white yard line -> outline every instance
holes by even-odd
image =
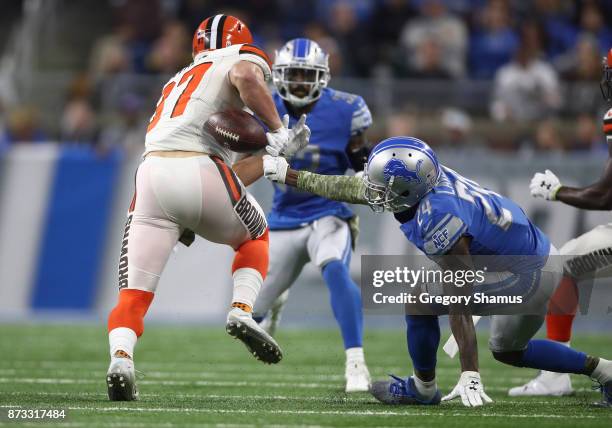
[[[334,386],[329,384],[315,383],[277,382],[269,382],[255,381],[251,382],[243,381],[205,381],[201,380],[189,381],[163,380],[148,380],[139,380],[137,384],[145,385],[189,386],[187,385],[200,386],[246,387],[244,386],[260,387],[264,384],[266,387],[283,388],[309,388],[316,389],[318,388],[327,389]],[[100,384],[102,380],[84,379],[54,378],[11,378],[1,377],[0,383],[53,384]]]
[[[340,387],[341,383],[300,382],[264,381],[264,377],[251,381],[225,381],[203,380],[184,381],[180,380],[167,380],[161,379],[149,380],[145,378],[137,381],[141,385],[189,386],[235,387],[254,387],[287,388],[322,389],[336,389]],[[57,378],[13,377],[0,377],[0,384],[71,384],[98,385],[103,381],[89,378],[69,378],[63,377]],[[495,386],[488,385],[485,390],[495,392],[507,392],[512,384],[518,384],[525,379],[522,378],[499,378],[496,380],[504,380],[503,386]],[[595,392],[590,388],[575,388],[575,392]],[[309,380],[306,376],[303,380]]]

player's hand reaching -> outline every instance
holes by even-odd
[[[556,200],[556,195],[558,191],[562,186],[557,176],[551,170],[546,170],[545,173],[535,173],[530,184],[530,192],[533,197],[541,197],[547,200]]]
[[[306,115],[302,115],[297,123],[290,129],[288,128],[289,120],[289,115],[285,114],[283,118],[283,123],[280,128],[272,132],[268,132],[266,135],[268,142],[266,150],[271,156],[283,156],[289,158],[302,149],[308,144],[311,132],[309,128],[305,123]]]
[[[282,157],[278,157],[267,155],[263,156],[263,164],[264,176],[268,179],[274,182],[283,184],[285,182],[287,171],[289,166],[287,160]]]
[[[493,401],[484,391],[484,387],[481,381],[479,372],[471,371],[463,371],[459,380],[459,381],[452,391],[441,399],[443,401],[448,401],[460,397],[464,406],[469,407],[476,407],[488,403],[492,403]]]

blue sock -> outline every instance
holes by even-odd
[[[340,327],[345,349],[356,347],[362,347],[363,325],[363,321],[360,290],[350,277],[348,268],[341,260],[335,260],[326,264],[322,270],[322,276],[330,292],[330,299],[333,313]]]
[[[521,363],[523,367],[527,367],[555,372],[566,373],[584,374],[585,370],[586,354],[575,350],[555,341],[547,340],[531,340],[528,345],[522,356]]]
[[[440,328],[437,316],[421,315],[406,315],[408,351],[411,357],[414,369],[421,371],[430,371],[435,369],[437,361],[437,351],[440,340]]]

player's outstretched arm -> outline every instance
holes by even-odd
[[[593,210],[612,210],[612,129],[606,132],[609,150],[609,158],[600,179],[596,182],[588,186],[580,188],[576,188],[562,185],[560,181],[552,171],[546,169],[545,173],[536,173],[532,179],[530,186],[531,195],[534,197],[540,197],[550,200],[557,200],[569,205],[582,209]]]
[[[327,175],[322,175],[304,171],[299,171],[289,168],[288,162],[283,158],[266,155],[263,159],[264,167],[264,176],[272,181],[279,183],[283,183],[318,195],[333,200],[355,204],[368,204],[365,198],[365,187],[361,177],[353,176]]]
[[[281,128],[283,124],[278,114],[273,100],[265,80],[264,73],[258,65],[248,61],[238,61],[231,69],[228,74],[230,82],[237,90],[242,100],[247,107],[253,111],[258,118],[262,120],[269,129],[273,131]]]
[[[589,186],[582,188],[574,188],[566,186],[561,186],[557,192],[556,199],[566,204],[574,206],[578,208],[594,210],[612,210],[612,152],[600,180]]]
[[[258,180],[263,174],[263,163],[261,154],[253,154],[255,155],[248,156],[239,160],[232,165],[232,168],[236,174],[245,186],[248,186]]]
[[[460,397],[463,404],[468,407],[476,407],[492,401],[484,391],[484,387],[481,381],[478,366],[478,354],[476,333],[471,314],[463,304],[449,306],[449,325],[458,345],[462,372],[458,383],[450,393],[442,398],[443,401],[451,400]],[[439,260],[439,264],[445,269],[458,270],[473,269],[469,248],[469,238],[464,236]],[[451,292],[455,294],[470,294],[471,284],[465,284],[462,288],[452,286]]]

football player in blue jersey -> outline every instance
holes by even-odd
[[[350,226],[357,220],[348,205],[280,184],[275,184],[273,204],[268,220],[270,231],[270,263],[267,277],[254,308],[254,318],[261,320],[268,331],[273,334],[289,288],[309,260],[318,267],[329,290],[332,310],[340,328],[346,354],[346,392],[369,391],[370,377],[365,361],[362,344],[362,326],[363,322],[360,291],[348,273],[355,228]],[[288,42],[277,52],[273,67],[273,81],[277,91],[274,98],[280,116],[288,115],[290,124],[296,123],[300,117],[307,113],[306,125],[312,130],[309,144],[289,160],[291,167],[323,174],[343,175],[349,167],[356,171],[362,171],[368,154],[365,132],[372,122],[370,111],[361,96],[338,91],[327,87],[330,77],[327,54],[312,40],[298,38]]]
[[[503,270],[503,280],[486,285],[492,288],[506,286],[506,292],[526,296],[539,296],[538,314],[492,315],[489,347],[495,359],[510,365],[551,371],[586,375],[600,383],[603,397],[601,405],[612,406],[612,362],[602,358],[590,356],[553,341],[532,339],[543,323],[546,312],[546,303],[562,273],[562,264],[550,240],[527,217],[521,208],[511,200],[484,188],[439,163],[436,155],[426,143],[412,137],[396,137],[385,140],[373,148],[366,165],[363,177],[322,176],[308,172],[290,169],[283,158],[264,156],[264,175],[271,180],[288,184],[333,199],[353,203],[369,204],[376,212],[391,211],[399,222],[401,231],[419,249],[445,267],[446,263],[437,256],[444,255],[457,256],[474,260],[473,256],[484,255],[495,256],[497,271]],[[408,349],[413,362],[414,374],[406,379],[394,377],[392,381],[375,382],[372,386],[372,394],[382,402],[390,404],[434,404],[459,397],[465,406],[479,406],[492,401],[486,394],[479,374],[475,330],[469,313],[450,312],[449,320],[451,329],[458,343],[462,372],[458,383],[450,394],[442,398],[435,381],[436,354],[440,337],[438,317],[433,315],[406,315]],[[548,282],[541,279],[548,273]]]

